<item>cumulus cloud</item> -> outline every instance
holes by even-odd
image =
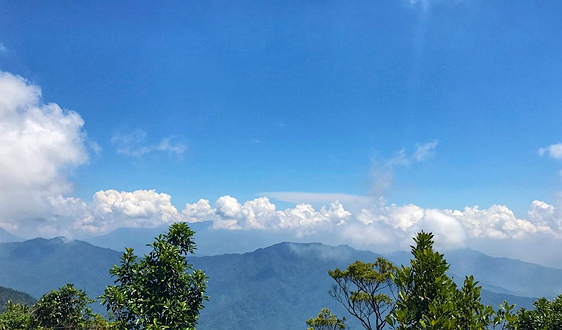
[[[557,143],[559,144],[554,144],[547,147],[541,148],[537,151],[540,156],[546,155],[551,158],[558,159],[562,159],[562,143]]]
[[[160,225],[184,220],[185,218],[179,214],[177,210],[171,203],[171,196],[164,193],[158,193],[153,190],[139,190],[131,192],[119,192],[115,190],[104,190],[94,194],[92,203],[89,205],[88,216],[78,220],[74,227],[87,231],[104,233],[120,227],[155,227]]]
[[[225,229],[260,229],[283,230],[292,230],[299,236],[325,229],[345,223],[345,220],[352,215],[344,209],[342,204],[337,201],[332,203],[329,208],[323,207],[317,212],[310,204],[302,203],[282,211],[277,211],[275,205],[271,203],[267,197],[261,197],[241,204],[234,198],[230,196],[222,196],[215,202],[215,207],[211,208],[209,201],[203,199],[194,204],[187,204],[182,212],[191,222],[214,220],[214,228]]]
[[[379,205],[373,201],[372,206],[353,213],[347,211],[339,201],[331,203],[329,208],[314,209],[310,204],[299,204],[294,207],[283,210],[276,210],[275,206],[265,197],[259,198],[241,203],[231,196],[223,196],[218,199],[213,208],[208,200],[201,200],[194,204],[187,204],[183,213],[189,221],[201,221],[212,220],[216,229],[257,230],[283,230],[293,232],[296,237],[312,236],[321,233],[330,233],[334,239],[358,246],[369,248],[379,248],[383,246],[390,248],[407,248],[412,242],[411,238],[418,232],[422,230],[433,232],[436,238],[436,245],[440,248],[451,248],[467,246],[474,240],[520,240],[529,238],[536,234],[558,237],[562,234],[562,212],[558,207],[535,200],[531,205],[528,219],[518,219],[508,207],[501,205],[494,205],[482,210],[478,206],[467,207],[463,210],[425,209],[416,205]]]
[[[178,142],[174,143],[170,137],[164,138],[157,144],[147,144],[146,141],[147,134],[142,130],[136,130],[129,134],[115,133],[111,139],[111,143],[117,147],[117,152],[123,154],[134,157],[139,158],[147,154],[158,152],[162,152],[176,155],[176,156],[181,157],[187,149],[186,145]]]
[[[88,153],[85,145],[86,135],[83,129],[84,121],[78,113],[60,108],[56,103],[43,103],[40,88],[21,77],[5,72],[0,72],[0,133],[0,191],[0,226],[7,228],[16,228],[20,226],[19,219],[28,219],[42,215],[52,215],[52,199],[71,190],[71,184],[66,178],[69,171],[88,161]]]

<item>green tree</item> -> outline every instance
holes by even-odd
[[[37,326],[49,329],[87,329],[94,316],[88,305],[93,302],[83,290],[76,289],[72,284],[67,284],[57,290],[49,291],[37,301],[32,308],[33,323]]]
[[[306,321],[308,326],[307,330],[343,330],[346,328],[345,321],[345,317],[341,319],[337,318],[336,314],[332,314],[328,308],[323,308],[320,312],[316,318],[312,318]]]
[[[329,292],[331,296],[341,303],[350,314],[359,320],[365,329],[372,330],[370,329],[382,330],[386,325],[386,317],[389,312],[393,310],[394,306],[395,285],[391,277],[397,269],[392,263],[383,258],[379,258],[373,263],[366,263],[357,261],[349,265],[345,271],[338,268],[329,271],[329,275],[334,279],[336,283]]]
[[[6,309],[0,316],[0,330],[32,330],[32,317],[30,307],[24,304],[13,303],[12,301],[8,301]]]
[[[118,324],[127,329],[195,329],[200,311],[203,307],[203,302],[209,298],[205,294],[207,278],[203,271],[193,269],[192,265],[186,260],[186,255],[194,252],[196,247],[192,238],[194,233],[184,222],[171,225],[167,233],[158,236],[151,245],[153,251],[139,259],[133,253],[133,249],[127,248],[121,259],[121,264],[112,268],[109,273],[115,278],[115,285],[108,286],[101,298],[108,311],[113,314]]]
[[[433,249],[433,235],[422,231],[414,238],[415,246],[411,246],[412,258],[409,266],[403,266],[396,272],[395,281],[400,289],[395,309],[388,319],[390,324],[396,329],[464,329],[484,329],[492,325],[501,323],[502,319],[495,316],[493,308],[482,304],[480,296],[481,288],[472,276],[465,278],[463,287],[459,290],[451,278],[446,274],[449,268],[444,256]]]
[[[515,313],[516,319],[512,324],[514,329],[527,330],[547,330],[562,329],[562,295],[559,296],[550,301],[545,298],[541,298],[532,303],[536,309],[532,310],[527,310],[523,308]]]

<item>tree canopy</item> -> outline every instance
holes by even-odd
[[[531,322],[546,319],[537,313],[522,311],[515,316],[512,312],[514,306],[504,302],[497,311],[481,302],[481,287],[472,275],[465,277],[463,286],[459,289],[453,280],[447,273],[449,266],[443,255],[434,250],[433,234],[421,231],[414,239],[414,244],[411,248],[412,258],[409,265],[398,268],[383,258],[379,258],[373,263],[366,263],[359,261],[350,264],[346,270],[330,270],[329,274],[336,283],[329,292],[338,302],[368,330],[381,330],[389,327],[399,330],[419,330],[423,329],[444,330],[466,330],[487,329],[499,327],[503,329],[517,329],[518,319],[525,318]],[[558,303],[539,300],[536,306],[560,315]],[[558,324],[556,319],[547,318],[548,324]],[[529,327],[523,329],[544,329]],[[321,320],[322,312],[316,319]]]
[[[140,259],[133,253],[133,249],[127,248],[121,259],[121,265],[115,265],[109,272],[115,279],[115,285],[108,286],[101,298],[108,311],[113,314],[118,324],[127,329],[195,329],[203,302],[209,298],[205,294],[207,278],[203,271],[194,269],[192,264],[188,263],[186,256],[195,252],[196,246],[192,238],[194,233],[184,222],[171,225],[167,233],[159,235],[151,245],[152,251]]]

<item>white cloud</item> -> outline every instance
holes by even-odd
[[[135,130],[134,132],[127,134],[115,133],[111,139],[111,143],[117,147],[117,151],[118,153],[139,158],[154,152],[163,152],[176,155],[176,156],[181,157],[187,149],[186,145],[182,143],[173,143],[170,137],[164,138],[157,144],[146,144],[146,140],[147,134],[142,130]]]
[[[432,142],[427,143],[419,144],[421,143],[416,144],[416,148],[417,148],[413,156],[412,157],[415,161],[419,162],[425,160],[425,159],[431,157],[434,153],[436,147],[438,143],[437,139]]]
[[[78,227],[83,226],[81,229],[92,232],[106,232],[121,227],[155,227],[163,224],[186,220],[171,203],[171,196],[164,193],[158,193],[153,190],[139,190],[132,192],[119,192],[115,190],[107,190],[95,193],[92,202],[89,207],[89,217],[78,220]]]
[[[559,144],[554,144],[544,148],[539,148],[538,153],[540,156],[547,155],[551,158],[558,159],[562,159],[562,143],[557,143]]]
[[[8,50],[4,45],[3,43],[0,43],[0,53],[6,53]]]
[[[519,240],[529,238],[536,234],[557,235],[562,234],[562,212],[557,207],[538,201],[532,203],[528,220],[517,218],[510,209],[502,205],[493,205],[485,210],[477,207],[467,207],[463,210],[425,209],[413,204],[400,206],[394,205],[386,206],[374,205],[354,213],[345,210],[342,204],[337,201],[331,204],[329,208],[323,207],[316,211],[310,204],[299,204],[292,208],[280,211],[265,197],[255,199],[241,204],[233,197],[223,195],[215,204],[215,208],[211,208],[209,201],[201,200],[195,204],[187,204],[183,212],[190,221],[214,220],[215,228],[228,229],[240,229],[285,230],[292,231],[297,238],[322,233],[331,233],[332,237],[345,241],[356,246],[371,247],[379,247],[383,245],[396,248],[405,248],[411,244],[411,238],[421,230],[430,231],[435,234],[437,247],[446,248],[469,246],[471,240]]]
[[[299,236],[313,233],[320,229],[326,229],[343,224],[351,215],[338,201],[331,203],[330,208],[322,207],[318,212],[309,204],[302,203],[282,211],[277,211],[275,205],[271,203],[267,197],[261,197],[241,204],[234,198],[230,196],[222,196],[215,202],[215,208],[211,208],[208,200],[200,200],[194,204],[187,204],[182,212],[190,222],[213,220],[215,228],[226,229],[255,229],[288,230],[294,231]]]
[[[21,77],[5,72],[0,72],[0,133],[0,198],[0,226],[16,228],[25,227],[24,218],[28,223],[31,219],[41,216],[47,217],[53,214],[51,200],[71,190],[71,184],[66,177],[68,172],[89,160],[85,145],[86,135],[82,129],[84,122],[80,115],[74,111],[64,110],[54,103],[44,104],[41,97],[41,89]]]

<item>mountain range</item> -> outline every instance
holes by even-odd
[[[346,315],[341,307],[327,293],[333,282],[326,271],[337,267],[344,268],[354,260],[372,261],[381,255],[373,252],[357,250],[347,246],[329,246],[318,243],[278,243],[252,252],[226,254],[211,256],[192,256],[188,259],[197,268],[203,269],[209,277],[208,292],[210,298],[202,312],[198,329],[284,329],[305,327],[305,320],[316,315],[322,307],[327,307],[340,316]],[[76,287],[86,290],[90,297],[98,297],[112,280],[108,272],[112,265],[118,263],[122,252],[96,246],[83,241],[54,238],[0,244],[0,285],[28,293],[36,298],[67,283],[73,283]],[[473,274],[483,287],[482,296],[483,302],[495,306],[504,300],[529,309],[537,296],[554,297],[562,292],[562,270],[550,268],[506,258],[493,258],[473,250],[462,249],[445,252],[445,257],[451,265],[450,275],[461,284],[465,275]],[[397,264],[408,263],[410,254],[404,251],[382,255]],[[350,322],[349,329],[359,329],[358,325]],[[104,312],[103,306],[95,306],[96,312]]]

